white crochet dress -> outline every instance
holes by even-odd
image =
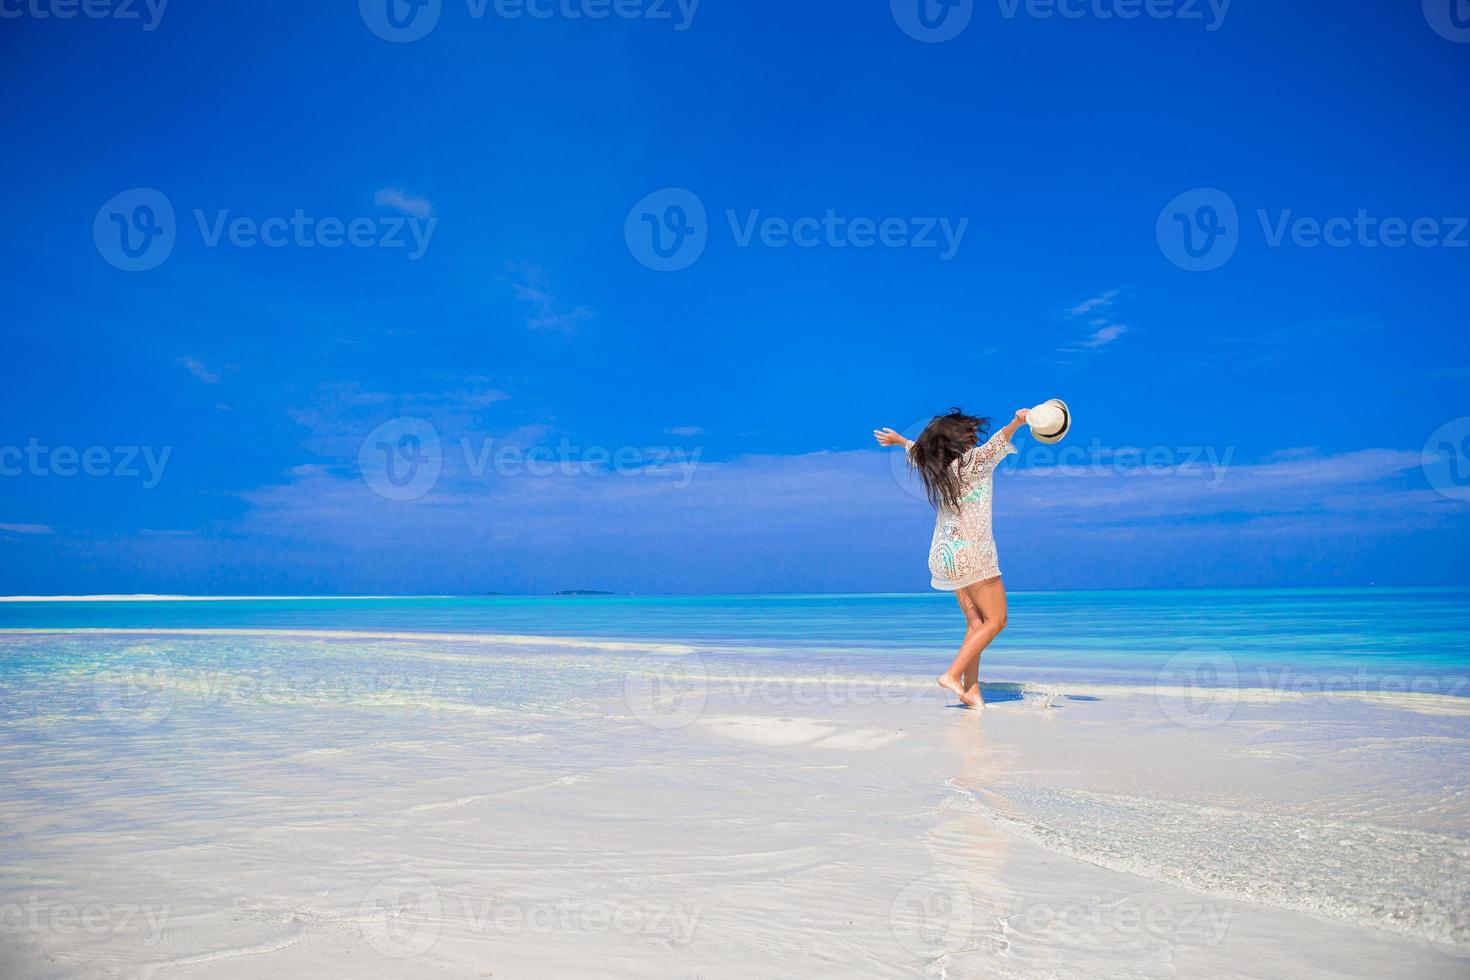
[[[953,591],[1000,576],[997,553],[992,530],[992,478],[994,469],[1005,456],[1017,451],[1002,432],[997,432],[987,442],[968,451],[950,466],[958,467],[961,484],[958,509],[940,506],[929,554],[929,564],[933,589]]]

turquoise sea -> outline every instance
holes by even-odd
[[[1191,684],[1269,688],[1378,690],[1470,695],[1470,588],[1079,592],[1012,593],[1008,628],[985,655],[983,668],[991,678],[1013,681],[1150,684],[1175,678],[1178,663],[1207,663],[1183,679]],[[946,665],[963,631],[963,621],[950,595],[931,593],[850,595],[430,597],[0,602],[0,630],[296,630],[479,634],[593,639],[645,644],[686,644],[715,660],[883,674],[927,674]],[[0,667],[16,666],[17,644],[23,642],[26,659],[37,656],[40,637],[0,632]]]

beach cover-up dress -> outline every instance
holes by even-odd
[[[939,509],[929,554],[932,588],[945,591],[953,591],[1000,576],[998,558],[992,530],[992,486],[994,469],[1005,456],[1017,451],[1002,432],[997,432],[984,444],[971,449],[950,465],[958,468],[960,479],[959,507],[954,510],[943,504]]]

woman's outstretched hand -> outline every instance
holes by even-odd
[[[873,433],[878,444],[885,447],[898,445],[907,446],[910,442],[891,428],[885,428],[879,429],[875,429]]]
[[[1016,410],[1013,420],[1006,426],[1002,429],[1001,434],[1006,441],[1009,442],[1022,425],[1025,424],[1030,410],[1024,408]]]

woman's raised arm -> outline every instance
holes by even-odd
[[[1021,426],[1026,423],[1028,413],[1028,409],[1017,409],[1013,420],[1001,430],[1006,441],[1009,442]]]
[[[906,448],[912,445],[912,441],[907,439],[891,428],[886,428],[872,430],[875,438],[880,446],[902,446]]]

